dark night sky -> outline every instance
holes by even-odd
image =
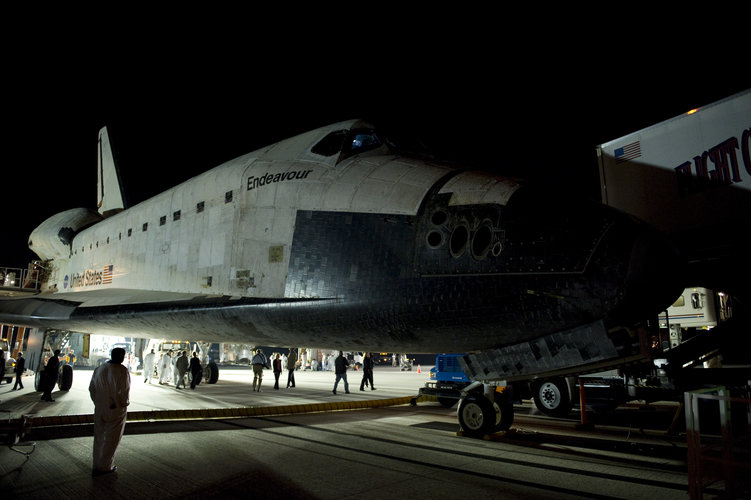
[[[596,198],[599,194],[594,146],[751,87],[750,80],[724,68],[737,67],[749,54],[736,46],[718,47],[712,72],[691,47],[660,49],[633,65],[634,47],[604,47],[586,38],[581,42],[565,42],[552,36],[534,50],[500,31],[462,36],[437,29],[408,36],[376,39],[352,32],[319,39],[317,29],[295,35],[302,41],[280,49],[270,37],[234,38],[215,45],[199,36],[189,43],[182,39],[115,49],[100,39],[70,42],[53,39],[41,49],[17,51],[6,60],[3,123],[0,266],[24,267],[34,256],[25,245],[29,234],[39,223],[59,211],[82,206],[93,207],[96,201],[96,141],[99,128],[108,125],[127,200],[130,206],[218,164],[290,136],[325,124],[357,117],[415,134],[441,155],[464,160],[476,167],[557,184]]]

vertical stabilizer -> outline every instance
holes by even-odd
[[[121,211],[125,208],[123,198],[118,171],[113,156],[107,129],[105,126],[99,131],[98,146],[98,177],[97,196],[98,200],[97,204],[98,212],[104,217],[108,217]]]

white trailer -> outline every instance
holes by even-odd
[[[727,227],[736,220],[748,226],[748,211],[751,192],[751,89],[738,94],[603,144],[597,147],[603,203],[630,214],[668,233],[690,235],[696,244],[709,235],[701,230],[715,234],[720,226]]]

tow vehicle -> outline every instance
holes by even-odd
[[[454,406],[461,397],[461,390],[471,383],[470,379],[465,375],[460,365],[458,360],[461,354],[441,354],[436,356],[435,366],[429,372],[429,381],[425,383],[425,386],[419,389],[419,395],[430,396],[435,396],[440,403],[447,408]]]

